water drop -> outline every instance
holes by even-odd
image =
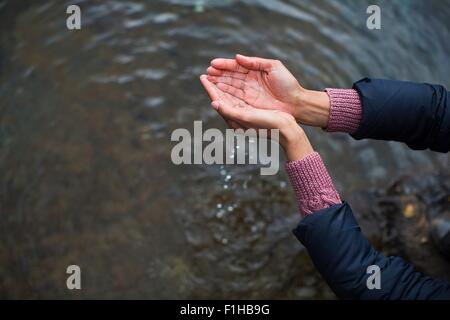
[[[225,211],[224,210],[220,210],[216,213],[216,217],[220,219],[221,218],[225,215]]]

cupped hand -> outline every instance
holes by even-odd
[[[296,79],[282,63],[278,60],[266,59],[255,57],[249,57],[237,54],[235,59],[214,59],[207,71],[208,75],[208,80],[215,84],[222,91],[238,98],[254,108],[263,109],[279,110],[290,114],[295,117],[296,109],[299,104],[299,100],[301,95],[304,90]]]
[[[246,129],[250,128],[259,129],[279,129],[288,126],[293,126],[298,127],[294,117],[288,113],[279,110],[267,109],[259,109],[249,105],[246,101],[220,89],[220,86],[216,85],[211,82],[204,75],[200,78],[204,87],[208,93],[212,101],[212,105],[224,119],[231,121],[231,123],[227,123],[233,128],[241,128]]]
[[[280,110],[266,109],[259,109],[250,105],[245,101],[227,92],[222,91],[219,87],[209,81],[206,76],[202,76],[201,81],[211,98],[213,107],[227,122],[232,129],[279,129],[279,142],[285,150],[290,161],[299,159],[314,151],[313,150],[303,130],[297,123],[294,117],[290,114]]]
[[[255,57],[249,57],[241,55],[236,55],[235,59],[214,59],[207,71],[208,75],[208,80],[213,83],[222,91],[242,100],[251,106],[259,109],[278,110],[291,114],[299,123],[323,128],[327,127],[330,114],[330,100],[327,93],[322,91],[307,90],[302,87],[296,79],[280,61]]]

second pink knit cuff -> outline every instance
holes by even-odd
[[[330,111],[330,115],[328,125],[325,130],[329,132],[343,132],[352,134],[356,132],[362,120],[362,104],[358,92],[353,89],[338,89],[328,88],[324,90],[329,94],[331,104]]]
[[[300,211],[303,215],[307,215],[319,210],[327,208],[333,205],[341,203],[340,197],[334,186],[331,178],[320,156],[317,152],[308,155],[304,158],[296,161],[286,163],[286,170],[294,190]]]

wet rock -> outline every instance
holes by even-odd
[[[397,178],[384,189],[368,192],[359,192],[352,195],[348,200],[351,204],[360,225],[372,244],[386,255],[394,255],[399,256],[410,262],[420,271],[433,277],[449,280],[450,261],[445,256],[448,252],[450,237],[449,231],[450,227],[450,175],[446,173],[428,173],[417,175],[405,175]]]

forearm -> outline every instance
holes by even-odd
[[[281,144],[286,154],[286,157],[289,162],[299,160],[314,152],[314,150],[309,141],[304,131],[298,124],[293,122],[289,125],[285,126],[280,129],[281,139]]]
[[[335,188],[324,164],[319,154],[314,151],[305,134],[301,128],[297,126],[299,130],[291,129],[287,133],[282,131],[282,136],[286,137],[284,140],[283,146],[287,154],[288,162],[286,165],[286,170],[292,185],[301,214],[306,215],[342,202]]]
[[[299,209],[304,216],[342,202],[334,186],[331,178],[319,154],[315,153],[302,129],[297,126],[300,131],[289,128],[282,132],[284,139],[283,146],[286,152],[288,160],[286,169],[295,193]],[[356,90],[329,89],[325,92],[302,90],[300,102],[296,119],[303,123],[322,127],[329,131],[353,132],[358,127],[362,114],[360,101]]]
[[[330,98],[327,93],[322,91],[306,90],[302,89],[297,95],[297,102],[295,107],[294,116],[299,123],[312,126],[324,128],[327,127],[330,115]]]

